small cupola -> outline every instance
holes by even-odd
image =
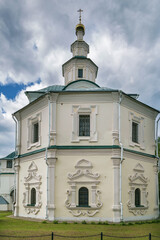
[[[62,65],[62,70],[63,76],[65,79],[65,85],[69,84],[71,82],[84,79],[94,82],[97,76],[98,68],[94,62],[91,59],[87,58],[87,56],[89,52],[89,46],[83,39],[83,38],[85,34],[85,27],[81,22],[81,12],[84,11],[80,9],[78,10],[79,14],[79,22],[76,26],[75,31],[76,37],[77,35],[77,40],[71,44],[71,46],[72,58]]]

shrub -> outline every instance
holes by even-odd
[[[64,221],[63,220],[62,224],[68,224],[68,222]]]
[[[74,224],[79,224],[76,222],[74,222]]]
[[[95,225],[95,223],[96,222],[92,221],[91,224]]]
[[[46,221],[42,221],[43,224],[46,224],[48,222]]]
[[[100,221],[97,223],[100,225],[104,224]]]
[[[84,220],[83,222],[82,220],[82,224],[86,224],[88,223]]]
[[[128,225],[134,225],[134,223],[130,222],[129,221]]]
[[[103,222],[103,225],[108,225],[110,224],[106,221],[107,222]]]
[[[55,220],[54,219],[53,224],[58,224],[58,222],[59,221]]]

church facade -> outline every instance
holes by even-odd
[[[14,215],[33,218],[63,221],[107,221],[114,222],[153,219],[157,218],[159,214],[158,203],[158,171],[157,164],[158,160],[155,155],[155,121],[159,111],[137,100],[137,95],[126,94],[122,91],[101,87],[95,83],[98,72],[98,66],[87,56],[89,52],[89,46],[83,39],[85,28],[81,21],[76,27],[77,40],[71,45],[72,58],[62,65],[62,69],[65,85],[54,85],[38,91],[26,92],[29,101],[28,105],[13,114],[17,125],[16,157],[15,162],[16,196]]]

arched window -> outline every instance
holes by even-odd
[[[135,206],[137,207],[141,205],[140,201],[141,201],[140,197],[141,193],[139,188],[138,187],[135,191]]]
[[[33,205],[33,207],[36,203],[36,190],[37,189],[33,188],[31,190],[31,205]]]
[[[88,189],[84,187],[81,187],[79,190],[79,206],[86,207],[88,206]]]

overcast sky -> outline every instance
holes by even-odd
[[[70,50],[70,45],[76,40],[75,31],[75,27],[78,22],[78,15],[77,11],[79,8],[83,9],[82,18],[82,22],[85,26],[86,32],[84,39],[90,46],[90,52],[89,56],[96,64],[99,67],[97,79],[98,85],[116,89],[120,89],[127,93],[136,93],[140,94],[139,100],[155,108],[160,109],[160,6],[160,0],[71,0],[0,0],[0,157],[4,157],[14,150],[15,131],[14,122],[11,114],[29,103],[23,91],[39,89],[54,84],[64,84],[64,80],[62,76],[62,64],[72,57]]]

